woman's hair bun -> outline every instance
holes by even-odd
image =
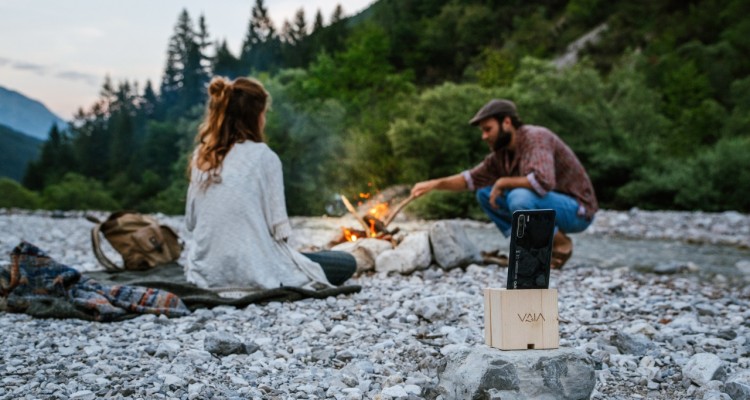
[[[208,90],[209,95],[213,97],[217,96],[221,96],[224,91],[231,84],[224,78],[220,77],[216,77],[211,80]]]

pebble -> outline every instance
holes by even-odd
[[[363,286],[359,294],[317,300],[196,310],[191,316],[173,319],[144,316],[116,323],[99,323],[76,320],[38,320],[22,314],[0,313],[0,346],[5,350],[0,367],[0,398],[103,398],[278,398],[393,399],[438,398],[438,372],[447,353],[484,344],[482,288],[505,286],[506,268],[476,265],[446,271],[435,265],[410,275],[390,274],[363,275],[346,282]],[[748,394],[750,386],[750,292],[746,281],[732,276],[706,280],[688,254],[678,261],[668,260],[651,271],[589,263],[574,256],[562,272],[553,270],[551,280],[559,292],[561,346],[584,350],[597,365],[593,399],[658,398],[728,398],[727,392]],[[615,246],[624,246],[628,238],[655,238],[670,246],[700,243],[736,249],[750,248],[750,216],[738,213],[649,212],[635,209],[624,212],[602,210],[588,232],[574,238],[578,242],[590,237],[611,238]],[[0,244],[7,252],[22,239],[35,243],[57,260],[85,272],[100,268],[90,250],[90,223],[84,219],[85,212],[58,213],[0,209]],[[341,232],[339,226],[357,226],[353,218],[292,218],[293,225],[306,235],[295,239],[303,249],[317,249]],[[426,230],[429,222],[400,218],[395,221],[403,232]],[[156,214],[157,219],[176,228],[183,238],[188,238],[182,217]],[[460,220],[470,233],[492,234],[494,228],[485,222]],[[750,257],[724,266],[739,272],[750,269]],[[93,212],[101,220],[108,214]]]

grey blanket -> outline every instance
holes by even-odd
[[[189,309],[208,308],[221,305],[228,305],[238,307],[242,307],[255,303],[262,303],[274,301],[295,301],[310,298],[320,299],[341,294],[359,293],[362,287],[358,285],[342,286],[316,291],[293,287],[284,287],[254,292],[239,298],[225,298],[209,290],[199,288],[187,282],[185,278],[182,265],[173,263],[144,271],[124,271],[115,273],[103,272],[90,272],[86,274],[103,284],[139,286],[165,290],[177,295]]]

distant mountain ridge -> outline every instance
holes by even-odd
[[[59,128],[64,129],[67,125],[67,123],[48,109],[45,105],[18,92],[0,86],[0,124],[4,125],[16,131],[44,141],[48,138],[49,131],[53,124],[57,124]]]
[[[8,127],[0,124],[0,150],[3,154],[0,158],[0,177],[8,177],[20,182],[23,178],[25,172],[29,162],[34,160],[38,157],[43,141],[39,139],[32,137]]]

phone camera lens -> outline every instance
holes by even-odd
[[[518,238],[522,238],[524,236],[525,230],[526,220],[525,215],[521,214],[518,218],[518,229],[516,235]]]

